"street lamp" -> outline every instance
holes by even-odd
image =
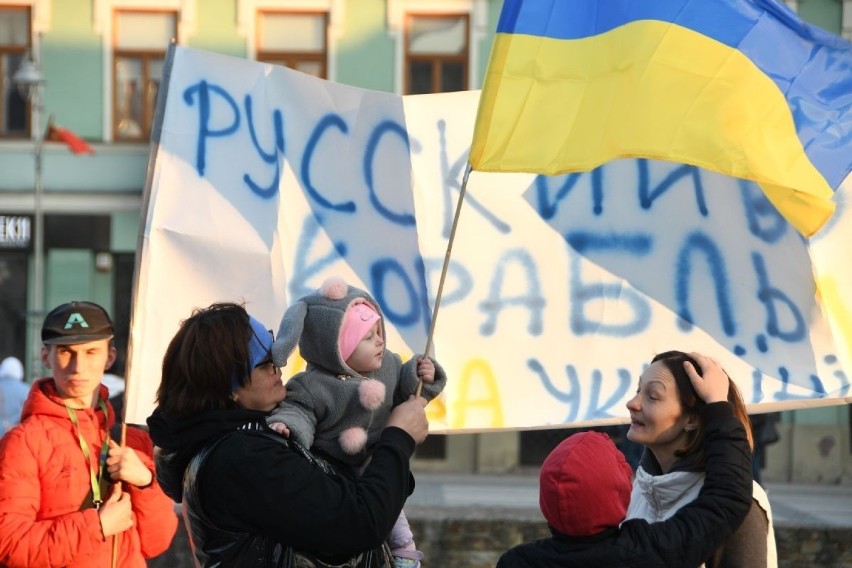
[[[21,95],[29,101],[31,108],[31,130],[34,140],[34,220],[33,293],[32,310],[29,322],[32,351],[32,363],[31,372],[34,378],[41,368],[41,341],[39,332],[43,309],[43,274],[44,270],[43,245],[44,236],[42,202],[42,155],[44,135],[40,126],[40,118],[43,110],[42,93],[45,81],[37,63],[28,51],[12,79]]]

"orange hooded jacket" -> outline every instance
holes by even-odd
[[[92,491],[87,461],[81,449],[77,434],[51,377],[34,382],[22,411],[21,422],[0,439],[0,565],[12,568],[32,566],[108,568],[112,566],[113,539],[102,534],[98,511],[91,506],[83,508]],[[177,521],[173,503],[160,489],[155,478],[145,489],[122,484],[123,489],[130,492],[134,521],[133,528],[118,535],[117,566],[124,568],[146,568],[145,558],[157,556],[167,550],[176,531]],[[101,384],[99,397],[106,402],[107,415],[99,408],[76,411],[80,432],[87,443],[93,459],[97,460],[106,434],[115,421],[114,411],[108,400],[108,389]],[[137,428],[127,428],[126,444],[136,450],[145,465],[153,472],[153,445],[147,433]]]

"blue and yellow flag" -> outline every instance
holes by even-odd
[[[816,233],[834,211],[833,191],[852,169],[852,44],[807,24],[776,0],[504,0],[479,106],[470,157],[471,167],[479,171],[522,171],[552,175],[593,169],[615,158],[644,157],[684,163],[757,182],[782,215],[806,237]]]

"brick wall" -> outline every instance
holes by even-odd
[[[548,536],[547,527],[535,514],[513,511],[458,511],[419,509],[406,510],[419,547],[426,555],[422,568],[493,568],[500,554],[516,544]],[[852,568],[852,529],[776,527],[776,537],[780,568]],[[170,550],[165,554],[149,562],[149,568],[193,568],[185,532],[182,523]]]

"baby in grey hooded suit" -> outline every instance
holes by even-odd
[[[281,321],[277,338],[271,348],[274,364],[283,367],[297,345],[307,364],[306,370],[293,376],[287,383],[287,396],[267,418],[270,425],[298,442],[358,471],[364,466],[386,423],[392,409],[416,393],[422,379],[423,383],[421,395],[430,400],[443,391],[447,378],[442,368],[432,358],[417,356],[403,364],[400,356],[384,348],[385,333],[380,306],[367,292],[348,285],[338,277],[326,281],[319,290],[300,299],[287,309]],[[418,566],[422,555],[416,548],[405,517],[402,513],[388,541],[398,566]]]

